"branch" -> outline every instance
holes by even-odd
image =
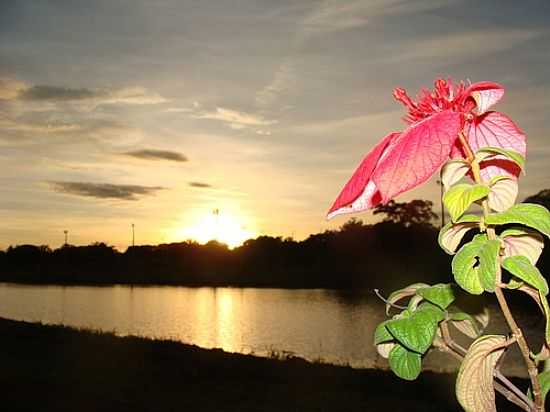
[[[525,403],[528,407],[527,411],[531,411],[534,407],[534,402],[531,400],[499,370],[497,369],[494,373],[495,378],[499,380]]]

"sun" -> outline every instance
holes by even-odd
[[[203,244],[209,241],[214,240],[224,243],[233,248],[242,245],[244,241],[253,237],[253,233],[245,228],[238,218],[226,212],[215,209],[214,210],[204,214],[198,218],[195,224],[191,226],[177,230],[176,236],[180,238],[191,239]]]

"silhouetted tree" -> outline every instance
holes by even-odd
[[[550,210],[550,189],[546,189],[542,190],[536,194],[528,197],[523,201],[526,203],[534,203],[539,204],[546,207],[546,208]]]
[[[391,202],[384,206],[377,207],[375,213],[385,214],[383,222],[372,225],[355,218],[350,219],[338,229],[310,235],[306,240],[299,241],[289,238],[265,236],[247,240],[242,246],[230,250],[225,244],[214,241],[201,245],[193,241],[156,245],[145,245],[130,247],[122,253],[102,241],[86,246],[65,245],[52,251],[48,246],[23,245],[10,247],[4,252],[0,252],[0,281],[36,283],[95,284],[164,284],[168,285],[265,287],[354,289],[367,288],[395,289],[409,283],[411,279],[431,283],[447,281],[448,266],[451,258],[440,249],[436,241],[439,230],[430,224],[435,217],[430,201],[416,200],[405,203]],[[544,248],[538,267],[545,273],[550,273],[550,245]],[[550,191],[541,191],[536,197],[544,199]]]
[[[397,223],[407,227],[414,224],[418,224],[423,225],[430,224],[439,216],[433,212],[433,202],[426,200],[415,199],[409,202],[396,202],[392,200],[384,205],[379,205],[375,207],[373,214],[385,214],[383,221]]]

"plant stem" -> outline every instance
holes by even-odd
[[[528,410],[532,410],[534,406],[533,402],[515,385],[499,370],[495,370],[495,377],[500,380],[502,384],[511,390],[517,396],[528,406]]]
[[[466,356],[467,350],[453,340],[450,334],[450,332],[448,326],[447,321],[443,321],[441,325],[442,335],[444,340],[446,344],[462,356]]]
[[[495,294],[501,310],[512,333],[517,342],[527,368],[531,384],[534,400],[534,412],[541,412],[545,409],[542,401],[540,384],[537,377],[538,373],[537,366],[530,357],[530,350],[521,330],[517,324],[511,312],[504,295],[501,286],[501,269],[499,264],[497,266]],[[477,184],[483,184],[480,174],[480,167],[463,132],[459,132],[459,139],[464,149],[471,166],[472,173],[474,180]],[[483,214],[485,218],[489,215],[490,209],[486,198],[482,202]],[[487,235],[489,240],[493,240],[497,239],[494,228],[487,226]]]

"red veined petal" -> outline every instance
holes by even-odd
[[[436,114],[411,126],[402,133],[392,146],[388,153],[378,164],[372,178],[382,197],[381,202],[385,203],[398,195],[415,187],[429,179],[449,157],[451,149],[458,135],[461,125],[461,114],[453,111],[448,110]]]
[[[474,153],[481,148],[491,146],[516,151],[525,157],[526,153],[526,138],[524,134],[515,124],[510,118],[498,112],[487,112],[486,114],[476,117],[467,127],[467,131],[468,141]],[[483,179],[487,181],[496,176],[519,176],[521,170],[515,163],[503,156],[499,155],[486,161],[481,162],[481,175]]]
[[[484,113],[501,99],[504,94],[504,89],[500,84],[484,81],[472,84],[465,92],[465,96],[473,98],[476,103],[476,112],[479,116]]]
[[[371,208],[380,202],[380,198],[377,188],[370,178],[381,158],[386,154],[392,143],[401,133],[395,132],[388,135],[370,151],[363,160],[350,179],[344,187],[327,214],[328,219],[340,214],[358,212]]]

